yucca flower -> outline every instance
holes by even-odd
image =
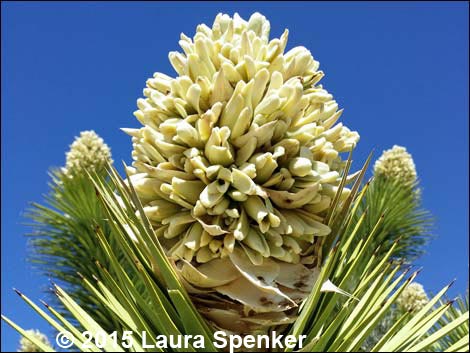
[[[41,351],[37,345],[35,344],[29,339],[25,337],[21,337],[19,344],[18,350],[16,351],[21,352],[37,352]],[[50,343],[46,335],[45,335],[38,330],[36,330],[30,329],[32,330],[27,330],[26,333],[31,336],[35,339],[38,340],[47,346],[51,347],[51,351],[53,351]]]
[[[144,128],[123,130],[133,138],[133,167],[129,169],[132,181],[157,234],[169,257],[175,260],[178,269],[200,311],[217,326],[239,332],[293,321],[292,310],[311,291],[320,263],[320,241],[331,232],[325,224],[325,217],[337,192],[345,163],[339,154],[355,147],[360,135],[337,122],[342,112],[331,94],[317,84],[324,75],[306,47],[296,47],[286,52],[288,30],[278,39],[269,40],[270,23],[264,16],[255,12],[247,22],[239,16],[217,15],[212,28],[200,24],[193,39],[182,34],[179,43],[185,53],[171,52],[169,58],[178,75],[176,79],[161,73],[155,73],[144,90],[145,99],[139,99],[135,115]],[[345,187],[339,198],[343,201],[350,193]]]
[[[429,299],[422,285],[418,283],[414,282],[405,288],[397,300],[397,304],[400,310],[404,311],[413,312],[417,312],[421,310],[429,301]]]
[[[96,172],[100,173],[104,170],[107,163],[112,163],[111,153],[110,149],[100,136],[97,135],[94,131],[90,130],[91,131],[82,131],[79,137],[76,137],[69,150],[66,154],[66,165],[62,170],[65,175],[71,178],[77,175],[85,175],[85,170],[92,172]]]
[[[391,149],[385,150],[381,156],[376,162],[374,166],[374,174],[382,176],[388,179],[399,181],[402,185],[412,185],[416,182],[417,178],[416,168],[411,154],[407,152],[405,147],[394,145]]]

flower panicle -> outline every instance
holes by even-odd
[[[69,150],[66,154],[66,164],[62,171],[67,177],[72,178],[78,175],[84,175],[86,170],[92,172],[92,171],[100,173],[104,170],[107,163],[113,163],[111,156],[111,151],[109,147],[100,136],[96,134],[93,130],[88,131],[82,131],[79,137],[76,137]]]
[[[385,150],[378,160],[375,162],[374,169],[374,174],[377,176],[381,176],[391,180],[394,180],[408,186],[414,185],[417,180],[417,174],[415,164],[411,155],[405,147],[394,145],[391,149]]]
[[[301,46],[286,51],[288,36],[287,29],[279,38],[269,39],[270,23],[262,14],[255,13],[246,21],[239,16],[217,15],[212,26],[199,25],[193,38],[182,34],[179,43],[183,52],[169,52],[169,59],[177,74],[175,78],[158,72],[147,80],[143,98],[138,99],[135,115],[143,127],[123,130],[133,138],[133,165],[129,170],[132,183],[142,203],[144,212],[159,235],[159,241],[174,261],[190,292],[207,293],[205,300],[198,304],[201,312],[218,326],[239,332],[252,330],[255,325],[271,326],[293,320],[287,313],[308,295],[318,274],[320,240],[331,232],[325,221],[330,206],[340,190],[339,202],[344,201],[350,193],[349,188],[339,188],[345,164],[341,153],[352,151],[359,139],[358,133],[337,122],[343,113],[332,95],[318,83],[324,75],[309,50]],[[232,299],[232,310],[217,309],[217,302]],[[247,313],[261,314],[247,318]]]

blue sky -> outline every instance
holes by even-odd
[[[217,12],[238,13],[246,17],[258,10],[271,20],[271,37],[279,36],[286,27],[290,30],[288,49],[301,44],[309,49],[327,75],[322,82],[345,110],[341,121],[362,135],[355,155],[357,168],[373,148],[379,153],[395,144],[406,146],[414,157],[423,190],[424,206],[435,215],[437,237],[417,264],[424,268],[418,279],[427,290],[435,292],[454,278],[458,278],[451,290],[452,295],[464,292],[468,286],[468,15],[468,3],[309,3],[305,2],[247,3],[156,3],[122,2],[118,3],[2,2],[2,225],[2,272],[1,311],[25,328],[38,328],[50,334],[46,324],[22,302],[10,288],[16,287],[35,300],[47,298],[48,278],[32,271],[26,260],[26,242],[23,234],[27,232],[22,214],[29,201],[40,201],[47,188],[49,167],[63,165],[68,146],[81,130],[94,129],[112,148],[114,160],[130,162],[131,141],[119,128],[139,126],[132,114],[147,78],[157,71],[174,74],[167,57],[169,51],[179,50],[177,43],[181,32],[192,36],[198,23],[211,24]],[[16,350],[18,335],[2,322],[2,350]]]

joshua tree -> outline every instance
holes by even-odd
[[[350,173],[352,152],[360,136],[338,122],[342,112],[331,95],[319,83],[324,74],[306,47],[297,47],[285,52],[288,30],[278,39],[269,40],[270,21],[257,13],[246,19],[219,14],[211,27],[200,25],[192,39],[182,34],[180,44],[184,53],[171,52],[169,57],[178,77],[157,73],[148,82],[135,115],[143,127],[123,130],[133,138],[133,165],[125,168],[126,178],[122,178],[107,159],[107,168],[93,168],[93,157],[78,173],[68,171],[82,162],[78,155],[55,180],[49,203],[56,211],[37,205],[32,213],[40,232],[35,241],[38,256],[65,284],[54,284],[54,291],[67,316],[46,305],[48,314],[19,292],[20,296],[59,331],[69,331],[77,348],[84,350],[139,351],[156,349],[141,346],[143,335],[158,348],[157,335],[199,335],[206,340],[203,348],[191,343],[188,350],[217,351],[212,334],[217,330],[239,335],[260,335],[274,331],[305,338],[304,345],[285,349],[305,351],[359,351],[367,347],[372,351],[418,351],[443,347],[455,352],[468,346],[468,309],[457,312],[451,311],[451,303],[441,301],[448,287],[418,305],[390,317],[390,311],[403,303],[417,273],[399,266],[420,254],[427,235],[429,216],[420,211],[415,167],[410,156],[400,147],[386,153],[376,162],[374,180],[362,183],[370,159],[355,173]],[[82,330],[106,337],[102,346],[93,341],[87,349]],[[123,347],[111,332],[133,331],[134,339]],[[50,348],[6,318],[3,318],[44,351]],[[62,243],[80,243],[76,250],[60,250]],[[73,251],[81,253],[80,263],[67,261],[75,256]],[[57,267],[51,265],[48,255],[60,260]],[[384,317],[393,323],[383,326]]]

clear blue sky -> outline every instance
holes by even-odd
[[[453,279],[458,278],[450,294],[464,292],[467,287],[468,263],[468,3],[293,3],[142,3],[136,2],[114,3],[2,3],[2,271],[1,312],[14,319],[25,328],[38,328],[51,334],[44,322],[25,305],[10,288],[17,287],[35,300],[47,298],[48,278],[32,272],[26,260],[26,245],[22,214],[29,201],[40,201],[47,188],[49,167],[63,165],[65,152],[75,136],[82,130],[94,128],[112,148],[114,160],[130,162],[131,139],[120,131],[119,127],[137,127],[138,123],[132,115],[147,78],[157,71],[174,74],[167,57],[169,51],[180,50],[177,43],[181,32],[192,36],[198,23],[211,24],[217,12],[233,13],[237,11],[245,17],[258,10],[271,20],[272,36],[279,36],[286,27],[290,30],[289,47],[303,45],[310,49],[326,74],[323,83],[344,109],[343,122],[360,133],[361,139],[355,155],[358,165],[374,147],[377,154],[395,144],[405,145],[414,157],[422,183],[425,205],[437,219],[435,232],[438,236],[418,264],[425,268],[418,279],[430,291],[436,291]],[[18,335],[2,322],[2,350],[16,350]]]

